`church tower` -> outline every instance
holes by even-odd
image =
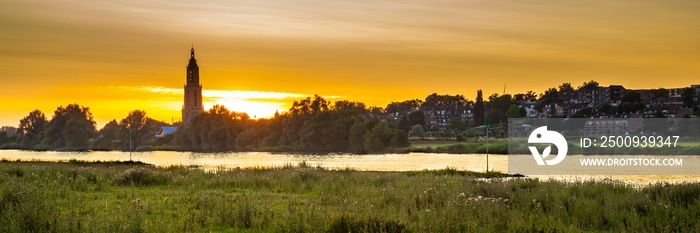
[[[192,46],[191,52],[191,56],[189,62],[187,66],[187,76],[186,83],[184,87],[184,104],[182,110],[182,122],[188,123],[193,116],[204,111],[202,103],[202,86],[199,80],[199,68],[196,62],[194,53],[194,49]]]

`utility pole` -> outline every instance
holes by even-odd
[[[486,172],[490,171],[489,170],[488,163],[489,163],[488,158],[489,154],[488,153],[488,145],[489,127],[490,123],[489,122],[488,117],[485,122],[486,128]]]
[[[130,160],[128,161],[132,161],[132,129],[129,129],[129,137],[130,135],[129,147],[130,151],[129,149]]]

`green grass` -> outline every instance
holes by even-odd
[[[237,169],[212,173],[184,166],[160,168],[140,163],[118,162],[89,163],[76,161],[62,163],[1,161],[0,169],[0,232],[197,232],[220,231],[275,232],[500,232],[620,231],[637,232],[700,231],[700,183],[658,184],[639,188],[612,181],[561,182],[530,179],[501,178],[483,179],[478,177],[503,177],[500,173],[487,174],[461,171],[450,168],[434,171],[394,172],[374,172],[315,168],[306,163],[273,168]]]
[[[399,153],[420,152],[425,153],[438,153],[461,154],[478,153],[483,154],[487,152],[486,142],[465,142],[461,143],[446,144],[439,146],[433,147],[429,146],[419,147],[414,146],[403,148],[397,149],[396,152]],[[508,141],[499,140],[501,141],[489,142],[488,151],[491,154],[508,154]]]
[[[411,146],[416,147],[422,148],[423,147],[428,147],[428,146],[432,147],[445,145],[457,143],[457,141],[455,140],[446,140],[442,139],[438,140],[420,139],[412,139],[411,141],[410,139]]]
[[[477,138],[469,137],[462,141],[458,141],[454,139],[439,139],[435,140],[425,139],[411,139],[410,141],[412,147],[420,148],[429,147],[436,147],[454,144],[467,143],[477,143],[486,144],[486,138]],[[489,143],[501,142],[502,141],[507,142],[507,137],[506,139],[502,138],[489,138]]]
[[[700,142],[682,142],[680,141],[676,143],[676,146],[683,147],[700,147]]]

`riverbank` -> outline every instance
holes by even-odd
[[[379,151],[372,152],[371,154],[382,154],[405,153],[417,152],[426,153],[472,154],[478,153],[482,154],[487,152],[487,147],[485,142],[461,142],[450,140],[437,141],[437,143],[424,140],[420,140],[419,143],[415,143],[407,147],[392,147]],[[265,152],[280,153],[303,154],[317,154],[321,155],[326,154],[369,154],[367,153],[354,153],[347,151],[309,151],[295,150],[294,148],[286,146],[268,147],[257,150],[235,151],[219,151],[203,150],[197,151],[187,150],[180,147],[170,146],[143,146],[134,149],[134,152],[165,151],[188,152],[214,153],[223,152]],[[508,154],[508,142],[504,140],[500,140],[489,143],[488,150],[489,154]],[[73,150],[69,149],[43,150],[28,149],[20,147],[0,147],[0,150],[15,150],[38,151],[56,151],[77,152],[100,151],[112,151],[110,150]],[[129,152],[127,150],[122,152]]]
[[[488,174],[456,171],[452,169],[415,172],[369,172],[346,169],[328,170],[313,167],[305,163],[272,168],[235,169],[213,173],[181,166],[161,168],[141,163],[119,162],[88,163],[76,161],[63,163],[41,162],[16,162],[2,161],[0,165],[2,197],[0,204],[0,232],[49,231],[169,232],[242,230],[259,231],[402,232],[507,231],[694,231],[698,229],[700,183],[658,184],[639,188],[612,181],[567,182],[493,178],[486,181],[477,177],[504,176],[499,173]]]

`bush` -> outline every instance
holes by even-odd
[[[412,125],[410,132],[409,131],[409,136],[414,137],[418,137],[422,138],[425,137],[425,133],[422,126],[420,125],[414,125],[413,127]]]
[[[117,178],[117,184],[122,185],[150,186],[151,185],[160,185],[167,184],[171,179],[167,176],[155,173],[152,171],[142,168],[133,168],[135,169],[130,169],[125,172]]]
[[[391,146],[396,147],[405,147],[410,146],[410,142],[407,133],[403,131],[397,131],[391,139]]]

